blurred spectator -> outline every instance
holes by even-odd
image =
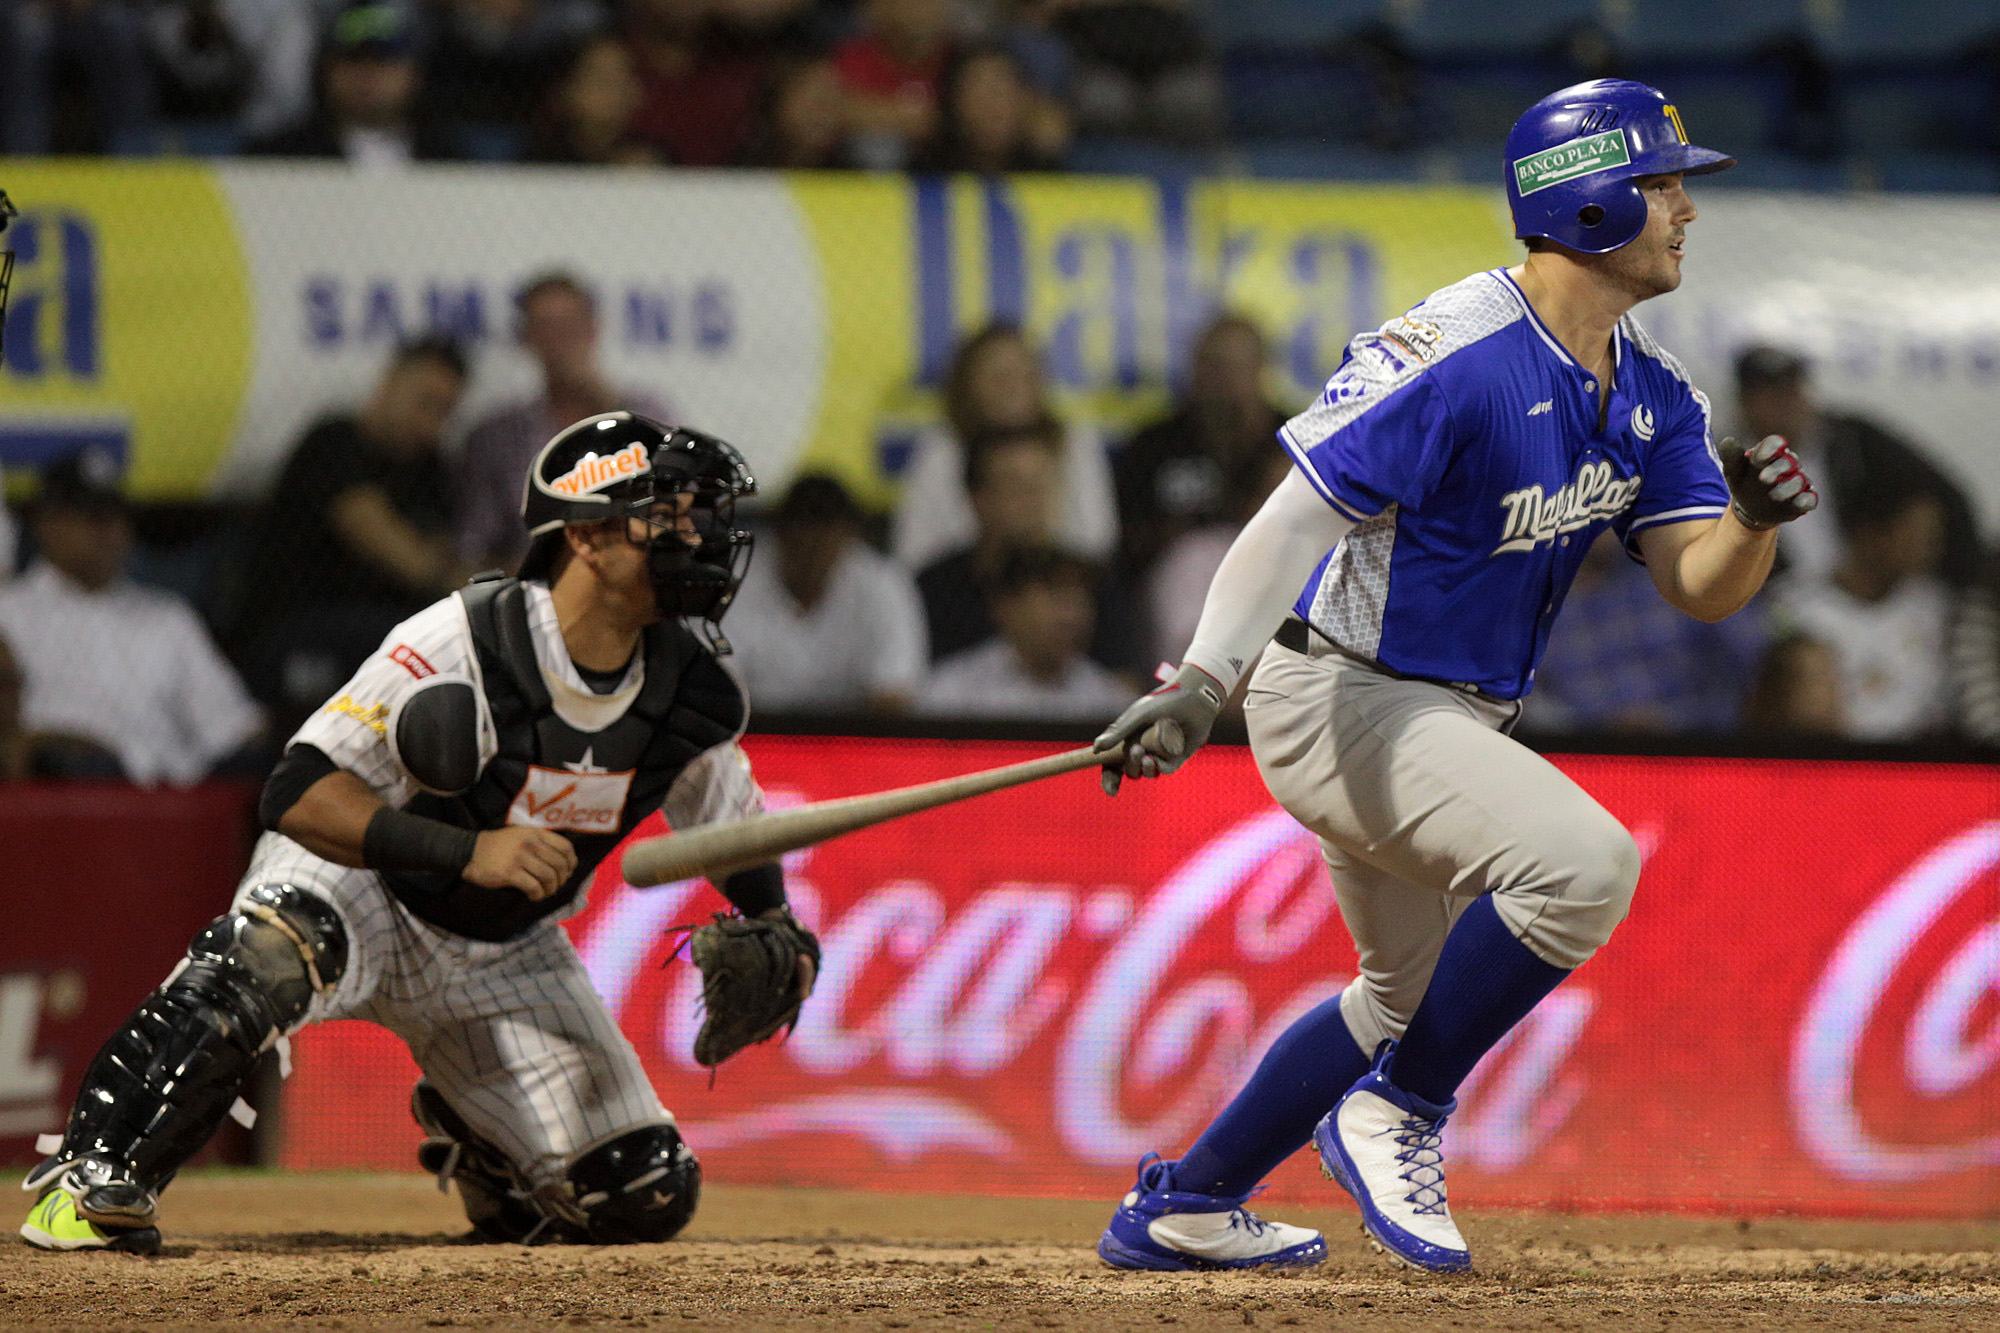
[[[829,58],[815,57],[783,60],[774,67],[754,133],[742,156],[743,165],[787,169],[845,168],[854,166],[848,122],[848,101],[837,70]]]
[[[915,695],[928,660],[923,613],[915,586],[906,571],[868,546],[862,536],[862,513],[844,486],[830,475],[805,474],[794,481],[772,517],[772,530],[762,541],[728,615],[727,630],[752,707],[777,712],[904,713]]]
[[[1744,708],[1744,728],[1754,734],[1837,737],[1848,733],[1839,665],[1834,651],[1818,639],[1794,631],[1772,641],[1763,656]]]
[[[917,155],[915,166],[925,171],[996,173],[1049,170],[1059,167],[1069,139],[1068,117],[1062,108],[1029,86],[1017,61],[1005,48],[985,44],[958,52],[949,65],[942,84],[940,130],[930,145]]]
[[[421,110],[422,72],[411,15],[394,0],[364,0],[339,12],[325,36],[319,63],[317,104],[305,119],[248,145],[247,151],[256,155],[344,159],[359,167],[399,166],[414,160],[449,159],[458,153]]]
[[[525,160],[542,163],[635,166],[657,165],[662,161],[659,151],[637,134],[637,116],[645,98],[630,48],[620,37],[604,35],[586,40],[574,51],[543,94],[534,119]]]
[[[1951,590],[1939,573],[1945,545],[1945,507],[1922,460],[1884,454],[1870,469],[1842,477],[1835,512],[1845,544],[1832,574],[1823,580],[1793,577],[1779,589],[1779,609],[1785,624],[1827,644],[1836,659],[1849,737],[1906,741],[1942,731],[1947,719],[1945,640],[1953,603]]]
[[[1141,590],[1144,620],[1150,631],[1146,644],[1148,660],[1179,662],[1193,640],[1208,588],[1234,538],[1293,466],[1289,456],[1275,447],[1260,458],[1244,463],[1249,478],[1232,478],[1233,507],[1206,523],[1189,527],[1170,540],[1143,574],[1130,575]]]
[[[961,342],[947,370],[943,390],[944,424],[923,431],[917,441],[893,522],[892,551],[905,566],[917,570],[950,551],[973,544],[977,524],[964,488],[964,442],[990,430],[1020,429],[1058,418],[1049,399],[1038,353],[1018,327],[996,321]],[[1063,430],[1062,505],[1054,534],[1060,542],[1091,559],[1110,556],[1117,540],[1117,521],[1109,458],[1096,430],[1078,422]]]
[[[1268,347],[1257,325],[1244,316],[1225,313],[1205,328],[1194,348],[1185,398],[1168,417],[1137,430],[1116,457],[1115,476],[1123,564],[1134,577],[1143,577],[1170,542],[1197,527],[1214,524],[1242,525],[1267,493],[1268,462],[1286,458],[1276,433],[1287,417],[1265,394]],[[1198,593],[1190,601],[1198,608],[1202,597]]]
[[[2000,744],[2000,549],[1990,556],[1981,579],[1965,592],[1952,627],[1949,644],[1952,692],[1957,704],[1959,729],[1969,738],[1990,744]]]
[[[153,151],[157,122],[156,90],[141,10],[133,0],[0,0],[0,154],[140,154]]]
[[[451,540],[452,487],[440,450],[441,435],[463,392],[467,365],[455,343],[426,338],[398,348],[360,412],[323,419],[302,438],[287,462],[252,534],[245,610],[235,635],[252,689],[259,697],[297,715],[323,702],[398,622],[463,583],[469,569],[456,558]]]
[[[1660,598],[1645,567],[1628,559],[1617,536],[1606,531],[1586,555],[1564,605],[1564,613],[1540,663],[1526,715],[1537,730],[1723,734],[1736,730],[1768,637],[1763,603],[1757,602],[1719,623],[1704,623],[1677,610]]]
[[[0,638],[0,781],[17,781],[36,776],[34,761],[34,739],[24,728],[21,708],[25,678],[11,647],[4,638]]]
[[[974,542],[926,565],[916,578],[925,609],[931,658],[934,662],[981,643],[997,631],[984,596],[1007,553],[1022,545],[1049,543],[1058,500],[1062,442],[1059,427],[1051,420],[1020,427],[995,428],[972,438],[965,453],[965,485],[977,526]]]
[[[73,775],[122,776],[143,784],[196,782],[259,735],[263,718],[191,607],[172,593],[135,584],[125,575],[134,537],[115,459],[99,450],[83,450],[59,460],[46,471],[31,517],[39,559],[21,578],[0,591],[0,635],[12,645],[25,685],[21,721],[33,734],[73,738],[71,744],[37,742],[45,760],[62,755],[52,766]],[[102,768],[103,754],[115,756],[115,774]]]
[[[158,74],[161,113],[165,118],[226,124],[235,138],[252,139],[270,135],[303,118],[311,108],[317,17],[312,0],[154,0],[145,12],[150,51]]]
[[[864,167],[894,170],[910,164],[930,143],[940,130],[942,86],[954,39],[949,0],[861,0],[860,29],[839,46],[833,57],[849,102],[849,118],[856,156]]]
[[[599,326],[595,296],[576,275],[553,271],[530,280],[516,295],[516,339],[537,365],[542,385],[537,396],[500,407],[474,425],[466,435],[459,463],[457,550],[474,567],[516,568],[527,546],[521,518],[523,481],[535,456],[556,433],[582,418],[623,408],[666,422],[669,410],[655,397],[641,390],[613,388],[598,365]]]
[[[1866,484],[1865,478],[1884,469],[1910,475],[1941,504],[1945,527],[1941,573],[1954,585],[1963,586],[1976,577],[1980,556],[1978,529],[1969,499],[1959,486],[1909,442],[1867,418],[1823,411],[1814,395],[1810,364],[1800,354],[1768,344],[1742,350],[1735,363],[1738,410],[1745,434],[1753,440],[1774,433],[1788,440],[1822,497],[1822,510],[1838,511],[1842,496]],[[1823,522],[1789,524],[1779,545],[1787,571],[1815,579],[1827,579],[1839,561],[1843,525]]]
[[[974,542],[927,565],[916,578],[926,615],[932,663],[985,642],[997,632],[985,594],[1008,551],[1023,545],[1048,546],[1060,506],[1061,431],[1052,420],[1024,427],[995,429],[974,438],[965,460],[965,483],[977,524]],[[1099,610],[1090,655],[1103,666],[1141,678],[1154,660],[1132,603],[1104,577],[1093,591]]]
[[[1131,686],[1085,656],[1096,616],[1092,591],[1099,577],[1090,561],[1051,545],[1014,547],[1004,554],[988,583],[987,602],[1000,634],[995,639],[942,661],[919,694],[917,711],[933,716],[1044,721],[1102,722],[1114,717],[1131,699]]]
[[[1219,137],[1223,126],[1222,84],[1198,23],[1183,4],[1170,0],[1052,0],[1052,29],[1069,46],[1072,60],[1070,99],[1079,130],[1087,133],[1138,135],[1184,145],[1207,145]]]
[[[622,25],[645,94],[635,130],[671,163],[688,166],[722,166],[741,160],[750,146],[775,62],[798,44],[802,0],[623,0]]]
[[[518,138],[525,136],[539,98],[581,43],[605,26],[607,16],[599,0],[442,0],[434,6],[436,29],[425,50],[423,88],[428,114],[438,125],[509,131]]]

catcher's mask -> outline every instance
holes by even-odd
[[[645,543],[654,595],[662,614],[701,620],[708,644],[720,654],[729,651],[718,625],[741,583],[754,540],[734,526],[735,500],[756,493],[756,483],[736,449],[718,438],[686,428],[671,428],[636,413],[617,411],[586,418],[558,433],[537,455],[524,487],[523,516],[531,541],[518,573],[524,579],[549,579],[567,525],[623,518],[645,522],[650,534]]]
[[[8,293],[14,262],[14,254],[11,247],[0,248],[0,356],[4,356],[4,338],[6,323],[6,310]],[[4,234],[13,218],[18,216],[18,211],[8,198],[4,190],[0,190],[0,234]]]

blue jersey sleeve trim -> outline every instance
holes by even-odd
[[[1293,438],[1287,425],[1278,431],[1278,438],[1298,468],[1327,503],[1344,517],[1357,524],[1366,521],[1375,515],[1360,510],[1334,492],[1311,462],[1307,449],[1301,447]]]
[[[1641,531],[1656,526],[1663,526],[1705,518],[1716,518],[1726,512],[1727,506],[1695,506],[1671,510],[1641,518],[1635,518],[1628,528],[1624,540],[1625,547],[1629,555],[1643,563],[1643,556],[1637,544],[1636,538]]]

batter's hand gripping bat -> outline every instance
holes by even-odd
[[[634,843],[623,856],[622,871],[627,882],[636,887],[654,886],[699,875],[718,881],[734,873],[777,859],[781,854],[908,814],[1039,779],[1099,765],[1117,752],[1084,747],[1055,755],[927,783],[758,814],[739,821],[707,825]]]

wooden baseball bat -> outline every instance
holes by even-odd
[[[623,856],[622,871],[627,882],[640,888],[701,875],[714,880],[776,859],[780,854],[899,817],[1016,785],[1101,764],[1104,757],[1088,746],[1051,756],[918,785],[804,805],[635,842]]]

